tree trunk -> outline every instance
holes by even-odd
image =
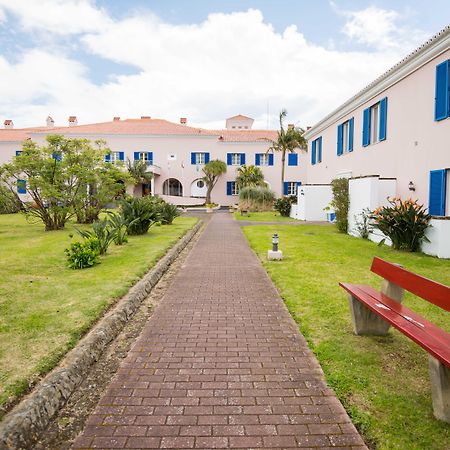
[[[209,184],[208,183],[207,189],[205,202],[206,204],[210,204],[211,202],[211,194],[213,186]]]
[[[283,197],[284,193],[284,187],[285,169],[285,160],[286,152],[284,151],[282,151],[282,158],[281,177],[281,197]]]

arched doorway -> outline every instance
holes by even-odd
[[[182,185],[180,181],[174,178],[170,178],[166,180],[165,180],[163,184],[163,195],[176,196],[183,196],[183,189]]]
[[[207,187],[205,181],[202,179],[197,179],[192,182],[191,187],[191,197],[199,197],[201,198],[206,197]]]

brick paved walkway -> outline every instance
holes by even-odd
[[[309,350],[278,294],[256,257],[249,247],[238,225],[225,213],[215,213],[163,299],[129,353],[88,422],[82,434],[74,443],[74,448],[208,448],[336,448],[364,449],[364,445],[340,403],[324,383],[318,362]]]

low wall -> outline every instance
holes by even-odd
[[[291,210],[291,217],[301,220],[310,221],[327,221],[327,211],[323,210],[330,204],[332,197],[331,185],[303,185],[298,187],[297,202],[297,207]]]
[[[206,199],[202,198],[190,197],[186,197],[172,196],[159,194],[158,196],[163,199],[167,202],[178,206],[193,206],[193,205],[197,206],[204,205]]]
[[[439,258],[450,258],[450,217],[432,218],[430,223],[431,227],[427,229],[426,235],[430,242],[423,242],[422,246],[422,250],[425,254],[436,256]]]

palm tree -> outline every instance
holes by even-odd
[[[130,161],[128,158],[127,163],[127,169],[129,173],[136,183],[148,184],[153,177],[152,173],[148,171],[148,167],[145,161],[140,160]]]
[[[203,171],[205,175],[203,179],[207,186],[206,200],[205,203],[210,205],[211,201],[211,193],[220,176],[225,173],[227,169],[227,165],[223,161],[219,160],[211,160],[204,166]]]
[[[260,186],[265,186],[266,184],[264,181],[264,175],[261,169],[253,165],[248,166],[244,164],[238,168],[238,175],[236,179],[236,182],[239,189],[248,186],[253,186],[251,187]]]
[[[297,149],[307,151],[307,142],[304,136],[305,131],[301,128],[293,126],[289,126],[286,130],[283,124],[283,119],[287,116],[287,112],[284,108],[279,115],[280,130],[278,132],[277,140],[266,139],[272,144],[266,152],[272,151],[281,152],[281,158],[282,162],[281,167],[281,191],[283,194],[285,171],[285,164],[286,154],[295,152]]]

